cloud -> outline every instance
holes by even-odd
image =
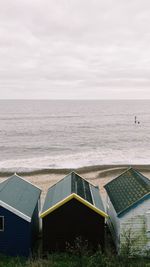
[[[137,98],[147,97],[150,83],[149,73],[150,65],[150,49],[149,45],[150,41],[149,27],[150,21],[150,2],[145,0],[119,0],[108,0],[104,1],[100,0],[59,0],[55,1],[49,0],[12,0],[0,1],[0,98],[93,98],[93,95],[99,98],[111,98],[130,97],[135,95],[135,89]],[[106,93],[106,88],[109,88],[109,94]]]

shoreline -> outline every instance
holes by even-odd
[[[88,172],[88,173],[101,171],[102,172],[106,175],[105,173],[109,171],[111,172],[116,171],[122,169],[123,171],[127,169],[128,168],[132,167],[142,172],[150,172],[150,164],[110,164],[106,165],[102,164],[104,165],[96,165],[86,166],[75,168],[51,168],[35,169],[31,170],[31,169],[26,168],[26,170],[16,170],[18,169],[10,170],[0,169],[0,177],[7,177],[13,175],[14,173],[18,173],[16,174],[24,176],[28,175],[30,176],[39,175],[58,174],[63,174],[65,175],[71,172],[72,171],[74,171],[80,174],[84,174]]]

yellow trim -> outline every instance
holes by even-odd
[[[64,199],[53,206],[47,210],[42,213],[41,213],[40,217],[42,218],[49,214],[49,213],[53,212],[53,211],[61,206],[66,203],[73,198],[73,194],[70,195],[70,196]]]
[[[74,194],[74,198],[75,198],[88,207],[100,215],[104,217],[108,218],[108,215],[103,211],[99,209],[87,201],[82,198],[76,194]]]
[[[74,193],[73,193],[67,197],[50,208],[42,213],[41,213],[40,217],[42,218],[49,214],[50,213],[57,209],[61,206],[68,202],[69,201],[74,198],[78,200],[79,202],[83,203],[83,204],[91,209],[100,215],[104,217],[108,218],[108,215],[106,213],[92,205],[92,204],[82,198],[76,194]]]

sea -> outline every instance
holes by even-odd
[[[9,170],[16,171],[22,171],[42,169],[81,168],[80,167],[101,165],[118,164],[150,164],[150,100],[0,100],[0,170],[5,171]]]

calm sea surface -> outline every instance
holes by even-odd
[[[91,165],[112,164],[150,164],[150,101],[140,100],[142,101],[50,101],[0,100],[0,169],[23,169],[27,168],[31,169],[40,168],[65,168],[87,166]],[[140,123],[134,123],[135,115]]]

